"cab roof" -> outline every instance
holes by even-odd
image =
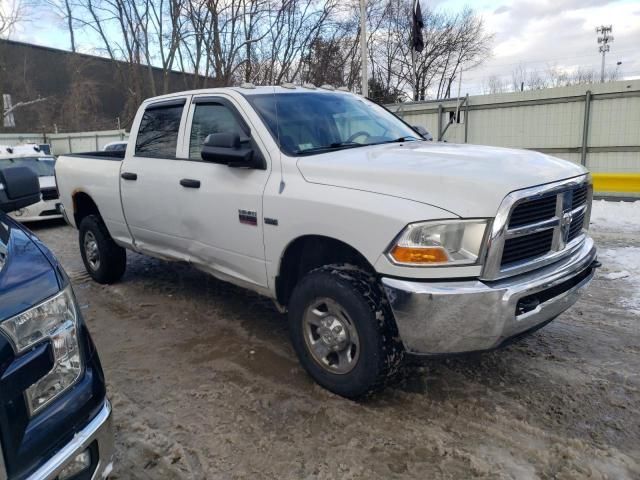
[[[295,93],[316,93],[320,94],[327,93],[332,93],[348,95],[353,95],[352,93],[343,88],[336,88],[328,86],[317,87],[309,84],[301,85],[288,84],[287,83],[277,86],[257,86],[250,84],[243,84],[242,86],[210,88],[184,91],[159,96],[146,99],[143,103],[147,103],[162,100],[166,100],[184,95],[195,95],[210,94],[235,92],[245,96],[276,93],[280,94]]]

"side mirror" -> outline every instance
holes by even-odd
[[[201,153],[202,159],[206,161],[228,165],[230,167],[256,169],[265,169],[264,159],[260,155],[256,155],[251,146],[243,147],[240,137],[237,133],[224,132],[220,133],[209,134],[205,139]]]
[[[28,167],[20,166],[0,169],[0,210],[6,213],[15,211],[40,201],[41,195],[39,181],[37,174]]]
[[[414,131],[415,131],[426,140],[431,141],[433,141],[433,137],[428,131],[425,127],[418,125],[413,125],[412,127]]]

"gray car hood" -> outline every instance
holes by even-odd
[[[513,191],[587,174],[587,170],[582,166],[530,150],[519,150],[485,146],[416,141],[357,148],[298,158],[298,167],[305,180],[309,182],[367,191],[403,198],[424,203],[444,209],[463,217],[494,217],[504,196]]]

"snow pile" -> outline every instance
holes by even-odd
[[[601,278],[608,280],[621,292],[620,304],[640,316],[640,201],[630,202],[619,202],[599,200],[593,202],[591,217],[591,229],[597,233],[603,233],[615,236],[618,233],[627,235],[619,238],[619,241],[630,245],[612,248],[600,248],[598,252],[598,258],[603,264]]]
[[[631,202],[598,200],[593,202],[591,217],[591,228],[601,231],[632,233],[636,232],[640,235],[640,201]]]
[[[603,249],[598,250],[598,259],[603,263],[603,278],[614,281],[623,279],[624,283],[620,282],[618,286],[622,295],[620,301],[623,306],[630,309],[632,312],[640,315],[640,247],[630,246],[617,248]]]
[[[622,278],[626,278],[631,276],[631,273],[625,270],[620,271],[612,272],[611,272],[602,276],[606,279],[611,280],[616,280]]]

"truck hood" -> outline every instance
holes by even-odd
[[[586,169],[570,162],[529,150],[519,150],[485,146],[416,141],[350,149],[298,158],[298,167],[306,181],[310,182],[366,191],[422,202],[451,212],[461,217],[494,217],[501,202],[508,193],[525,188],[553,182],[586,174]]]
[[[28,231],[14,222],[7,216],[0,212],[0,322],[35,305],[58,292],[60,288],[60,279],[49,258],[49,251],[43,251],[41,246]]]

